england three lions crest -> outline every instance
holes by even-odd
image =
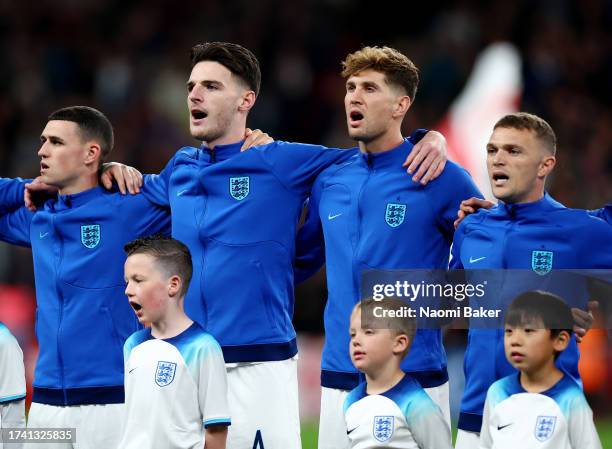
[[[96,225],[81,225],[81,241],[83,245],[87,248],[92,249],[96,247],[100,242],[100,238],[101,234],[100,229],[100,225],[94,224]]]
[[[405,218],[406,206],[405,204],[388,203],[386,206],[385,220],[388,225],[392,227],[396,227],[402,224]]]
[[[230,194],[234,199],[238,200],[242,200],[247,197],[250,192],[250,179],[247,175],[246,177],[230,177],[229,182],[229,186]]]
[[[552,268],[553,264],[553,251],[541,251],[533,250],[532,253],[532,268],[536,273],[540,275],[544,275],[550,272]]]
[[[157,367],[155,375],[155,382],[158,386],[163,387],[169,385],[174,379],[176,371],[177,364],[172,362],[159,361]]]
[[[373,426],[373,435],[376,440],[380,442],[384,442],[390,439],[393,434],[394,430],[394,416],[375,416]]]
[[[551,438],[554,432],[557,416],[538,416],[537,418],[536,425],[534,431],[535,437],[538,441],[543,442]]]

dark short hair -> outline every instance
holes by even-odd
[[[562,330],[572,334],[574,322],[570,307],[559,297],[549,292],[535,290],[523,293],[514,299],[508,308],[505,315],[504,324],[510,326],[515,327],[534,324],[541,320],[543,328],[550,330],[553,337],[557,336]]]
[[[494,126],[494,130],[498,128],[508,128],[522,130],[531,130],[536,136],[544,145],[549,152],[554,155],[556,152],[556,136],[551,126],[543,119],[537,115],[524,112],[519,112],[506,115],[497,121],[497,122]]]
[[[387,297],[379,301],[372,298],[365,299],[356,304],[353,311],[361,310],[361,328],[386,329],[390,330],[398,335],[406,335],[409,340],[408,346],[403,356],[405,357],[409,351],[415,336],[417,329],[416,319],[410,316],[398,317],[386,317],[382,318],[374,316],[374,309],[378,307],[386,311],[393,311],[398,312],[409,305],[398,297]]]
[[[168,276],[172,276],[176,275],[180,277],[183,283],[180,295],[184,296],[187,292],[192,275],[193,269],[191,255],[188,247],[178,240],[158,234],[151,236],[137,239],[126,244],[124,249],[128,257],[137,254],[146,254],[152,256],[157,262],[160,267]]]
[[[206,42],[206,43],[195,45],[191,50],[191,68],[201,61],[213,61],[222,65],[239,78],[252,90],[258,95],[261,83],[261,73],[259,63],[255,55],[249,50],[237,44],[224,42]]]
[[[112,125],[106,116],[98,110],[87,106],[70,106],[54,111],[49,115],[48,120],[68,121],[76,123],[84,140],[96,140],[100,146],[101,151],[100,164],[104,162],[110,154],[114,145],[114,135]]]
[[[413,62],[407,57],[397,50],[389,47],[365,47],[353,53],[349,54],[342,63],[343,70],[341,75],[346,79],[364,70],[371,69],[383,73],[388,84],[402,87],[413,102],[414,101],[419,81],[419,71]]]

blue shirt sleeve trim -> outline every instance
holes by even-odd
[[[23,399],[27,396],[26,395],[24,392],[23,394],[5,397],[1,397],[0,399],[0,403],[6,403]]]
[[[204,421],[204,428],[208,428],[212,426],[218,426],[222,425],[227,426],[231,425],[231,420],[228,418],[222,418],[220,419],[214,419],[206,421]]]

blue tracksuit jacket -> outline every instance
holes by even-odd
[[[226,362],[251,362],[289,359],[297,353],[296,337],[292,322],[294,303],[294,282],[293,269],[296,229],[303,205],[318,174],[329,165],[347,159],[355,152],[279,141],[240,153],[241,143],[217,146],[213,149],[185,147],[179,150],[160,174],[154,177],[151,191],[144,193],[158,204],[172,207],[172,235],[186,244],[192,253],[194,274],[185,302],[186,313],[216,338],[222,347]]]
[[[591,211],[588,213],[594,216],[595,216],[604,220],[610,224],[612,224],[612,204],[606,204],[603,208]]]
[[[97,187],[77,194],[60,196],[47,201],[39,211],[32,213],[23,207],[23,184],[20,180],[0,179],[0,240],[22,246],[31,247],[34,263],[37,302],[36,332],[40,350],[35,372],[33,401],[53,405],[74,405],[120,403],[124,401],[123,378],[123,344],[127,337],[141,327],[124,294],[125,288],[123,270],[125,256],[123,245],[133,239],[158,232],[169,232],[170,224],[169,210],[151,204],[143,195],[126,196]]]
[[[612,227],[604,221],[589,215],[586,211],[568,209],[546,194],[541,200],[532,203],[518,204],[501,204],[489,210],[482,210],[466,218],[458,228],[454,238],[451,264],[451,268],[480,270],[497,269],[523,269],[535,279],[542,277],[528,270],[542,269],[538,266],[537,254],[546,254],[550,263],[547,270],[572,269],[612,269]],[[466,379],[458,427],[466,431],[480,432],[483,410],[487,390],[493,382],[514,372],[504,355],[502,329],[473,329],[469,333],[468,345],[464,360],[464,368]],[[557,365],[579,382],[577,366],[579,355],[575,340],[571,339],[573,343],[558,357]],[[531,282],[522,274],[520,283],[508,283],[500,291],[500,301],[505,305],[525,289],[525,282]],[[563,297],[569,292],[556,282],[548,285],[549,290]]]
[[[300,279],[306,278],[326,260],[328,299],[325,310],[324,321],[326,338],[322,358],[322,385],[329,388],[354,389],[359,382],[359,374],[351,362],[349,352],[349,324],[351,311],[360,298],[361,279],[362,271],[369,269],[391,270],[398,269],[447,269],[451,244],[454,232],[453,224],[461,200],[481,195],[468,173],[461,166],[449,161],[440,177],[425,186],[413,182],[401,164],[412,150],[412,144],[407,138],[401,145],[387,152],[371,154],[357,153],[349,161],[326,169],[316,181],[310,200],[308,217],[298,236],[298,258],[295,275]],[[442,343],[441,332],[437,329],[419,329],[410,352],[402,364],[402,369],[418,380],[424,388],[440,385],[447,381],[446,356]],[[321,246],[324,236],[324,252]]]

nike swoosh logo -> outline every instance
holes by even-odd
[[[44,239],[49,233],[48,232],[42,233],[43,232],[39,233],[39,237],[40,239]]]
[[[332,213],[328,214],[328,220],[332,220],[342,215],[342,213],[337,214],[333,215],[331,214]]]
[[[137,368],[133,368],[128,371],[128,374],[135,370],[136,369],[138,368],[136,367]]]
[[[183,189],[185,190],[182,190],[178,192],[177,192],[176,196],[179,197],[181,196],[189,190],[187,189]]]
[[[470,256],[469,262],[471,263],[475,263],[486,258],[486,256],[481,257],[477,258],[472,258],[472,256]]]
[[[350,430],[347,430],[347,435],[349,434],[358,428],[360,426],[357,426]]]
[[[508,424],[501,426],[498,425],[497,428],[498,431],[503,429],[507,427],[512,425],[514,423],[509,423],[511,424]]]

